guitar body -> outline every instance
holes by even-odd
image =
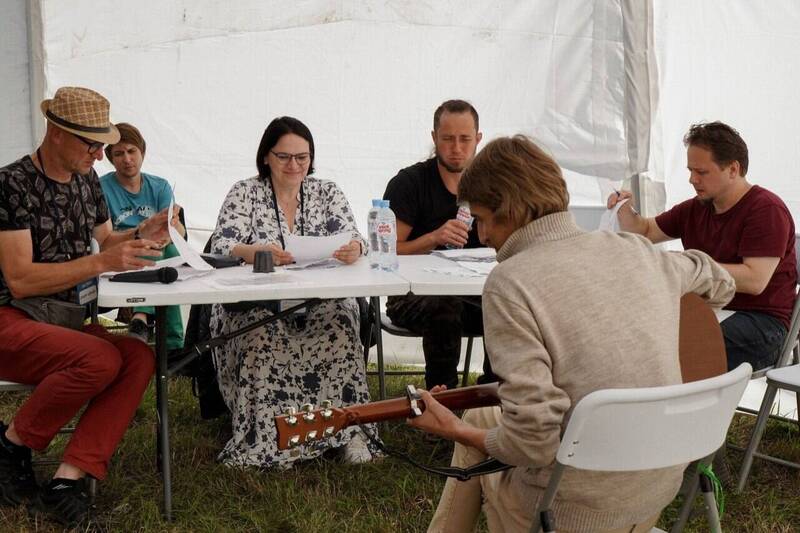
[[[685,383],[714,377],[727,372],[727,360],[724,341],[717,317],[711,308],[706,304],[704,300],[694,293],[688,293],[681,298],[679,333],[679,356],[683,381]]]
[[[354,425],[406,418],[413,412],[409,397],[398,398],[340,408],[325,405],[316,410],[308,404],[299,411],[275,417],[278,435],[278,448],[282,450],[291,448],[303,443],[330,437],[342,429]],[[710,307],[697,295],[691,293],[682,297],[680,310],[679,355],[683,381],[687,382],[699,380],[719,375],[728,371],[723,338],[716,316]],[[432,395],[448,409],[465,409],[499,405],[498,384],[493,383],[444,391]],[[419,402],[420,409],[424,410],[424,404]]]

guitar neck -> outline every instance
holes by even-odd
[[[342,408],[347,418],[347,426],[357,424],[371,423],[403,418],[411,416],[411,410],[408,398],[404,397]],[[449,409],[465,409],[499,405],[498,390],[498,383],[493,383],[442,391],[432,395],[436,400]],[[421,411],[425,410],[424,402],[419,401]]]

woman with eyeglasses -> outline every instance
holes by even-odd
[[[219,456],[225,464],[288,468],[294,461],[316,457],[330,448],[341,448],[343,459],[351,463],[368,462],[377,450],[355,429],[288,451],[279,451],[273,417],[307,403],[315,405],[328,398],[336,406],[368,402],[369,398],[359,333],[358,306],[353,298],[325,300],[304,315],[282,319],[236,338],[214,352],[220,390],[232,415],[233,435]],[[290,264],[294,259],[284,248],[287,235],[323,236],[344,233],[353,234],[350,242],[335,252],[333,258],[350,265],[366,252],[366,243],[358,231],[347,198],[334,182],[314,177],[314,143],[310,130],[300,121],[291,117],[278,117],[267,126],[257,151],[256,160],[259,176],[236,182],[223,203],[212,239],[212,252],[237,256],[252,264],[256,251],[271,251],[275,265]],[[214,336],[233,331],[266,317],[271,311],[261,305],[245,311],[227,309],[221,305],[213,305],[211,327]]]

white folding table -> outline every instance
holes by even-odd
[[[259,284],[255,286],[226,286],[224,291],[213,285],[213,281],[237,276],[240,272],[253,270],[249,265],[214,271],[206,276],[194,278],[169,284],[151,283],[125,283],[111,282],[105,277],[100,277],[98,305],[105,307],[155,306],[156,315],[156,399],[159,422],[157,439],[158,463],[162,473],[165,519],[171,520],[172,514],[167,387],[167,381],[169,374],[166,345],[166,306],[178,305],[245,302],[250,301],[289,299],[312,300],[323,298],[370,297],[401,295],[409,292],[409,282],[395,273],[371,270],[366,259],[362,258],[352,265],[343,265],[329,269],[294,270],[287,272],[289,281]]]
[[[407,255],[398,257],[399,266],[397,274],[409,282],[409,289],[411,293],[418,295],[476,296],[481,295],[487,276],[469,276],[466,268],[459,266],[457,262],[433,255]],[[455,271],[464,273],[460,274]]]

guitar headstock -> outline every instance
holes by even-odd
[[[313,404],[304,404],[299,411],[292,407],[285,415],[276,416],[275,420],[278,437],[278,449],[282,450],[296,448],[300,445],[331,437],[347,425],[347,416],[344,410],[340,408],[334,408],[329,400],[325,400],[321,404],[319,409],[314,409]]]

